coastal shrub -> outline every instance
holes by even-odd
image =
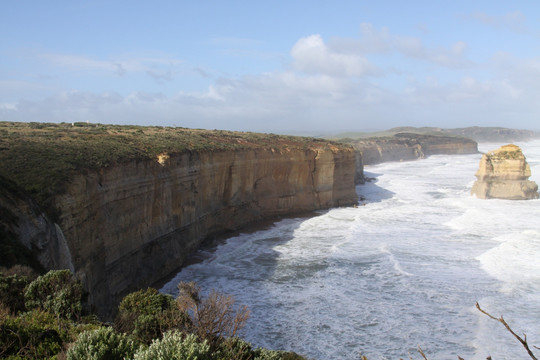
[[[181,330],[187,328],[186,324],[189,320],[186,314],[182,312],[176,307],[174,299],[169,295],[159,293],[156,289],[149,288],[147,289],[134,292],[126,296],[120,303],[118,314],[115,320],[115,329],[119,331],[132,334],[141,342],[148,344],[154,339],[161,337],[164,332],[170,329],[175,328]]]
[[[75,319],[79,318],[82,307],[81,302],[83,293],[83,289],[80,281],[76,280],[72,273],[68,270],[52,270],[44,275],[39,277],[30,283],[26,289],[24,296],[25,304],[28,309],[41,309],[52,313],[59,317],[67,319]]]
[[[0,302],[6,307],[14,314],[26,310],[25,306],[24,301],[21,301],[21,294],[23,294],[26,286],[29,284],[28,280],[25,276],[15,275],[11,275],[7,276],[0,272]]]
[[[30,282],[36,279],[39,275],[31,266],[17,264],[9,268],[1,267],[0,268],[0,273],[4,274],[5,276],[9,276],[16,275],[22,277],[24,277]]]
[[[103,359],[110,360],[114,360],[131,359],[138,348],[133,340],[126,335],[117,333],[110,327],[104,327],[99,329],[90,331],[85,331],[80,334],[75,342],[67,351],[67,360],[99,360]]]
[[[191,319],[192,333],[197,334],[199,338],[207,340],[214,346],[220,343],[225,337],[235,337],[238,332],[243,328],[250,314],[249,309],[245,306],[241,306],[235,310],[235,301],[233,297],[214,290],[213,289],[207,297],[202,297],[200,287],[193,282],[180,282],[178,286],[179,290],[179,295],[177,299],[177,303],[180,310],[187,313]]]
[[[174,330],[165,333],[162,339],[154,340],[150,346],[146,349],[139,350],[132,359],[137,360],[211,360],[213,359],[210,346],[207,341],[199,342],[195,334],[186,335],[178,331]]]
[[[293,352],[278,350],[271,350],[263,348],[259,348],[254,351],[254,355],[253,360],[305,360],[305,358]]]
[[[219,349],[214,354],[214,358],[217,360],[226,360],[230,359],[241,360],[305,360],[305,358],[300,356],[293,352],[282,351],[278,350],[271,350],[263,348],[253,348],[250,343],[242,339],[234,337],[225,339],[219,346]]]
[[[225,360],[229,359],[242,360],[253,360],[254,356],[252,347],[250,343],[240,338],[234,337],[232,338],[228,338],[221,342],[218,349],[214,354],[214,357],[218,360]]]
[[[70,325],[62,320],[60,323],[54,315],[44,311],[39,310],[35,310],[16,316],[5,316],[0,319],[0,357],[19,359],[31,359],[48,358],[54,356],[62,350],[63,345],[71,340],[71,336],[69,332]]]

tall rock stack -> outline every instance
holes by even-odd
[[[522,152],[521,148],[512,144],[502,146],[496,150],[491,151],[483,155],[479,165],[479,169],[476,173],[477,180],[474,184],[471,193],[475,195],[479,198],[493,198],[517,200],[535,199],[539,197],[538,190],[538,185],[533,181],[528,180],[531,174],[530,168]]]

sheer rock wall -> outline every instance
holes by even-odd
[[[238,229],[250,223],[277,216],[355,204],[358,200],[354,185],[355,155],[353,149],[344,147],[339,149],[274,150],[256,149],[232,151],[189,153],[169,157],[164,155],[153,161],[130,162],[74,178],[65,193],[56,199],[56,206],[61,212],[59,224],[69,248],[73,267],[90,292],[90,301],[106,318],[121,298],[129,292],[154,283],[179,268],[188,255],[199,247],[204,240],[210,236]]]

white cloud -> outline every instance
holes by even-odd
[[[332,76],[357,76],[372,75],[377,72],[376,67],[360,54],[342,54],[327,47],[320,35],[312,35],[298,40],[291,50],[291,54],[293,58],[293,65],[296,70],[308,73],[315,73],[326,74]]]
[[[514,11],[508,13],[504,15],[490,15],[483,12],[477,12],[469,15],[466,17],[475,20],[483,24],[499,28],[509,29],[509,30],[520,33],[526,32],[528,31],[527,22],[527,18],[522,12],[518,11]]]
[[[335,51],[345,54],[354,55],[382,54],[399,53],[410,58],[418,59],[436,64],[440,66],[452,68],[467,67],[471,66],[472,62],[466,59],[467,42],[461,41],[457,41],[449,47],[427,48],[422,42],[420,38],[407,36],[403,36],[392,34],[388,28],[384,27],[379,30],[375,29],[372,24],[366,23],[362,23],[360,27],[361,34],[358,39],[344,38],[333,38],[329,46]]]
[[[80,55],[70,54],[46,53],[40,55],[41,58],[48,61],[56,66],[73,69],[99,70],[100,71],[109,71],[113,72],[117,70],[118,64],[108,61],[103,61]]]
[[[17,110],[17,104],[15,103],[0,103],[0,111],[3,110],[9,110],[14,111],[12,110]]]
[[[2,99],[0,106],[0,120],[73,122],[80,121],[132,124],[173,125],[196,128],[247,130],[273,132],[316,132],[384,128],[397,125],[440,126],[494,125],[522,127],[532,123],[540,112],[540,91],[536,81],[540,76],[540,59],[517,59],[507,54],[497,54],[489,63],[481,64],[483,72],[477,74],[467,59],[468,43],[457,39],[444,47],[428,47],[418,38],[392,34],[388,28],[375,29],[371,24],[362,24],[360,38],[334,38],[326,43],[320,35],[301,37],[290,49],[290,63],[281,70],[239,77],[208,78],[206,90],[197,92],[184,90],[169,94],[135,91],[122,95],[112,92],[65,91],[40,101]],[[48,61],[68,69],[116,74],[137,72],[167,83],[169,89],[175,87],[181,61],[166,57],[152,57],[114,58],[103,60],[81,56],[49,54]],[[184,74],[210,76],[202,69],[190,67]],[[5,92],[13,87],[6,82]],[[159,84],[157,91],[168,88]]]
[[[47,61],[53,65],[68,70],[94,72],[123,76],[127,73],[144,73],[158,81],[169,80],[173,79],[173,70],[184,62],[174,58],[164,57],[145,57],[123,58],[115,58],[104,60],[97,59],[83,55],[55,53],[43,53],[38,56]]]

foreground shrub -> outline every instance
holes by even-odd
[[[217,351],[214,352],[213,359],[220,360],[228,360],[232,359],[237,360],[305,360],[305,358],[300,356],[293,352],[270,350],[263,348],[253,348],[250,343],[240,338],[228,338],[221,342]]]
[[[136,291],[126,296],[120,303],[118,314],[115,320],[115,329],[120,332],[132,334],[141,342],[149,345],[153,339],[160,338],[165,331],[175,328],[182,330],[187,326],[186,324],[189,320],[187,316],[177,308],[174,299],[169,295],[159,293],[156,289],[148,288],[149,289]]]
[[[62,321],[58,322],[56,317],[52,314],[39,310],[35,310],[30,312],[22,314],[17,317],[11,316],[5,316],[1,319],[0,326],[0,357],[8,357],[30,359],[48,358],[53,356],[62,350],[63,345],[71,340],[69,329],[69,324]]]
[[[254,356],[253,360],[305,360],[305,358],[293,352],[284,351],[278,350],[271,350],[263,348],[259,348],[254,351],[255,356]]]
[[[29,282],[25,276],[15,275],[11,275],[7,276],[0,272],[0,300],[13,314],[26,310],[25,305],[21,298],[21,294],[23,294],[25,289]]]
[[[235,310],[235,301],[233,297],[214,290],[205,298],[201,296],[199,287],[193,282],[188,283],[182,282],[178,285],[179,291],[179,295],[177,299],[177,303],[180,310],[190,315],[192,327],[189,332],[195,333],[199,338],[208,340],[214,346],[220,343],[224,338],[231,337],[235,337],[239,331],[243,328],[250,314],[249,310],[246,306],[242,306]]]
[[[67,350],[67,360],[99,360],[103,359],[110,360],[121,360],[125,358],[131,359],[137,349],[134,341],[130,339],[124,334],[119,334],[109,327],[105,327],[96,330],[86,331],[80,334],[74,344]]]
[[[24,294],[25,304],[28,309],[41,309],[52,313],[62,318],[69,319],[78,319],[81,312],[81,301],[83,293],[83,289],[80,281],[76,280],[73,275],[69,270],[52,270],[42,276],[40,276],[29,284]]]
[[[229,359],[242,360],[253,360],[254,356],[252,347],[250,343],[242,339],[235,337],[231,338],[228,338],[221,342],[218,349],[214,355],[216,359],[223,360]]]
[[[14,275],[18,275],[27,278],[29,282],[30,282],[36,279],[39,275],[34,269],[29,266],[17,264],[9,268],[1,267],[0,268],[0,273],[2,273],[6,276]]]
[[[177,330],[166,332],[161,339],[153,341],[151,345],[147,349],[141,350],[134,355],[134,360],[211,360],[213,359],[210,346],[207,341],[199,342],[198,343],[196,335],[192,334],[186,336]]]

